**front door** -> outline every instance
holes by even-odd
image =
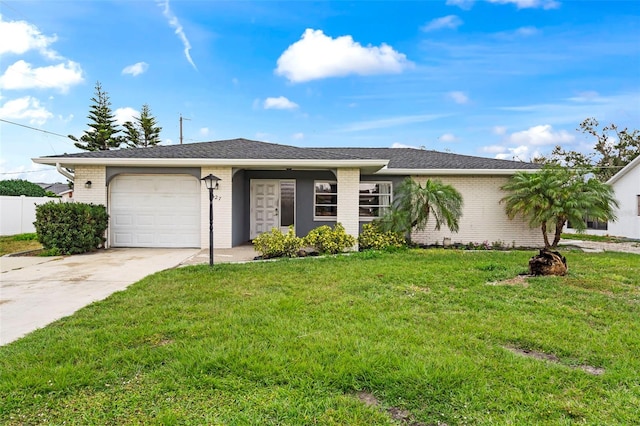
[[[251,221],[250,228],[250,238],[252,239],[265,232],[270,232],[274,228],[278,228],[283,232],[287,232],[289,226],[294,225],[295,211],[295,181],[291,180],[276,180],[252,179],[250,186],[251,197],[250,198]]]

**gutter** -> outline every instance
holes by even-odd
[[[73,175],[63,168],[60,163],[56,163],[56,170],[61,174],[71,181],[73,182],[75,178],[74,175]]]

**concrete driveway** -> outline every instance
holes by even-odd
[[[150,249],[129,248],[102,250],[88,254],[51,258],[29,257],[0,257],[0,278],[0,346],[14,341],[32,331],[45,326],[58,319],[70,315],[79,309],[95,301],[101,300],[113,293],[124,289],[133,283],[153,273],[180,265],[199,253],[200,249]]]

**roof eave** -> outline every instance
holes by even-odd
[[[535,173],[539,169],[419,169],[397,168],[384,168],[374,173],[378,175],[425,175],[440,176],[463,175],[512,175],[517,172]]]
[[[640,156],[638,156],[632,161],[623,168],[606,182],[607,184],[612,185],[620,179],[625,175],[638,164],[640,164]]]

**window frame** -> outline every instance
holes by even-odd
[[[314,221],[337,221],[337,213],[338,207],[337,198],[338,194],[337,181],[327,180],[314,180],[314,195],[313,197],[314,201],[313,203]],[[317,215],[317,207],[335,207],[336,215]],[[335,185],[336,189],[335,193],[333,192],[317,192],[318,187],[316,186],[319,184],[327,184],[330,186]],[[331,196],[335,196],[336,200],[336,204],[330,203],[318,203],[318,195]]]
[[[359,220],[365,222],[372,221],[383,217],[378,214],[377,216],[368,216],[360,214],[361,208],[377,208],[379,212],[384,210],[382,209],[391,209],[393,202],[393,181],[380,181],[376,180],[368,181],[359,181],[359,201],[358,206],[359,216]],[[380,203],[380,198],[386,196],[389,200],[389,204],[379,204],[375,205],[367,204],[361,204],[361,198],[367,195],[360,192],[361,185],[388,185],[389,189],[389,193],[372,193],[371,195],[377,196]]]

